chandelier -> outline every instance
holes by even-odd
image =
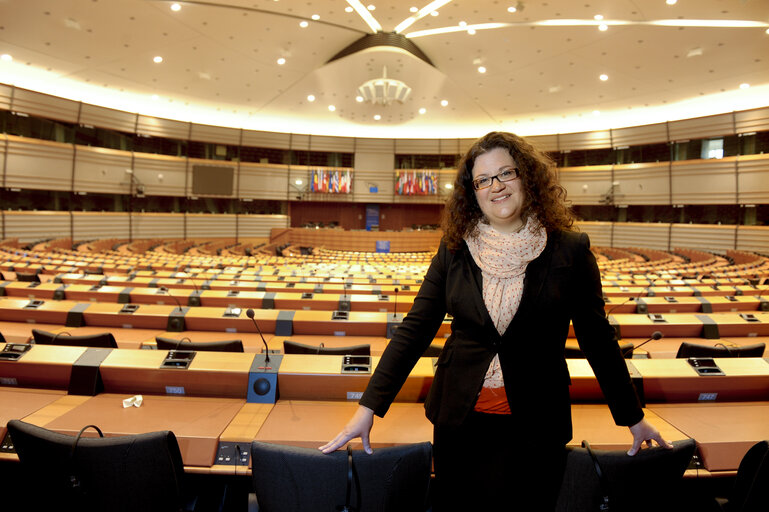
[[[365,101],[375,105],[380,105],[387,106],[396,101],[404,103],[411,92],[411,88],[402,81],[387,77],[387,69],[385,65],[383,69],[383,76],[367,81],[358,87],[358,93]]]

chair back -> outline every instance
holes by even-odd
[[[70,346],[77,346],[93,348],[118,348],[116,341],[112,333],[108,332],[88,335],[70,335],[66,331],[55,334],[47,331],[33,329],[32,332],[35,344],[47,345]]]
[[[36,492],[29,492],[30,510],[133,511],[178,511],[181,505],[184,473],[181,454],[174,434],[168,431],[104,438],[81,437],[73,450],[76,437],[62,434],[18,420],[8,422],[8,429],[26,477]]]
[[[284,340],[283,345],[284,354],[310,354],[333,355],[370,355],[370,345],[368,344],[343,347],[326,347],[322,344],[318,346],[308,345],[288,340]]]
[[[769,441],[763,440],[752,446],[744,456],[739,465],[733,488],[725,508],[729,512],[756,512],[769,510]]]
[[[182,341],[175,339],[156,336],[156,344],[158,350],[176,350],[203,351],[230,352],[244,352],[243,344],[241,340],[232,340],[220,341],[202,342]]]
[[[334,511],[347,502],[348,476],[348,454],[344,450],[325,455],[316,449],[279,445],[254,441],[251,448],[254,487],[260,512],[302,512],[312,510]],[[360,450],[352,451],[352,458],[358,478],[360,493],[353,482],[351,488],[350,503],[354,506],[359,503],[358,512],[424,512],[427,508],[431,468],[432,448],[429,442],[376,449],[371,456]]]
[[[686,342],[682,342],[675,357],[678,358],[703,357],[762,357],[765,350],[765,343],[757,343],[749,345],[733,346],[728,346],[721,344],[715,346],[703,345]]]
[[[556,512],[580,512],[598,510],[604,496],[608,494],[608,512],[656,512],[672,510],[686,510],[686,508],[678,508],[682,476],[694,453],[696,442],[692,439],[673,442],[674,449],[658,447],[642,449],[634,456],[627,455],[626,450],[592,450],[606,481],[601,482],[593,459],[585,448],[567,448],[565,470],[556,508]]]

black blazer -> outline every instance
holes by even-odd
[[[592,367],[618,425],[633,425],[644,417],[611,326],[605,317],[599,271],[586,234],[556,231],[549,234],[545,250],[527,266],[521,304],[504,336],[499,336],[482,299],[482,274],[465,245],[452,253],[443,243],[433,260],[411,310],[388,345],[360,402],[380,416],[384,415],[416,362],[433,339],[446,313],[452,315],[452,331],[438,360],[434,379],[425,403],[426,415],[436,426],[460,425],[473,408],[489,365],[495,354],[499,353],[507,395],[513,414],[521,414],[530,437],[564,443],[571,439],[570,378],[564,356],[564,348],[571,319],[580,346]]]

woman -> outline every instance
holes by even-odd
[[[571,319],[579,343],[599,382],[616,423],[630,427],[634,441],[628,453],[633,456],[645,441],[671,447],[644,418],[611,326],[605,318],[599,272],[586,235],[570,231],[574,219],[565,203],[565,191],[556,181],[552,161],[524,140],[510,133],[493,132],[475,142],[459,164],[453,192],[444,215],[444,239],[426,275],[412,308],[388,345],[352,419],[337,437],[319,449],[327,453],[337,449],[353,438],[361,437],[365,451],[371,452],[369,437],[374,415],[383,416],[419,357],[432,341],[447,312],[453,316],[452,331],[438,360],[434,380],[425,403],[426,415],[434,425],[435,510],[476,510],[483,506],[495,506],[507,499],[523,509],[549,510],[555,505],[562,474],[564,446],[572,438],[568,371],[563,353]]]

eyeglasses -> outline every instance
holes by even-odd
[[[484,176],[472,180],[472,185],[475,190],[479,190],[491,187],[494,179],[497,179],[500,183],[507,182],[517,179],[519,176],[519,168],[506,168],[496,175],[489,177]]]

